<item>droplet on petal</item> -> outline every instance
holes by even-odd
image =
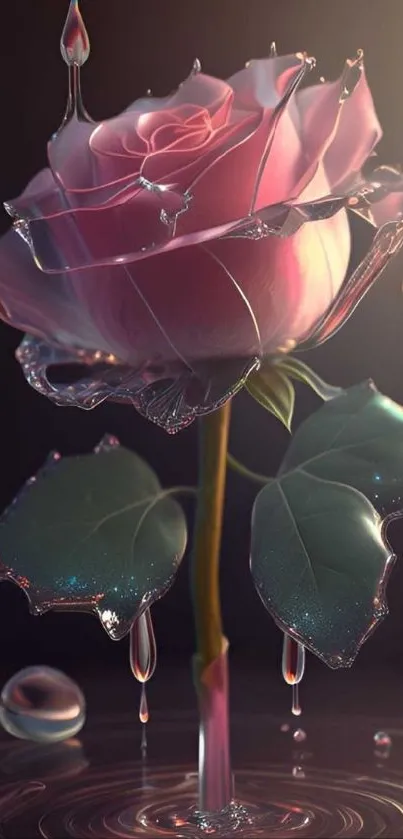
[[[16,737],[44,743],[53,743],[68,739],[76,735],[81,729],[85,721],[85,700],[82,692],[77,684],[62,672],[46,666],[24,668],[11,678],[4,687],[1,694],[0,721],[7,732]]]
[[[270,47],[269,54],[270,58],[274,58],[277,57],[277,51],[276,42],[274,41],[272,41]]]

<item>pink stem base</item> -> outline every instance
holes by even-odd
[[[200,726],[199,741],[199,811],[204,812],[219,812],[229,805],[233,798],[233,782],[230,759],[229,700],[228,651],[228,642],[223,638],[223,647],[221,655],[206,668],[202,669],[196,657],[195,678],[199,701]]]

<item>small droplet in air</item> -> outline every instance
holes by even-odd
[[[88,35],[79,7],[78,0],[70,0],[70,6],[61,38],[60,45],[62,57],[68,66],[74,66],[81,67],[88,59],[90,52],[90,44]]]
[[[375,732],[374,739],[375,750],[374,752],[375,756],[381,759],[386,759],[389,757],[392,745],[392,739],[386,732],[382,731]]]
[[[280,726],[280,731],[283,733],[287,733],[290,729],[290,728],[289,724],[285,723]]]
[[[27,667],[20,671],[7,682],[1,693],[0,721],[7,732],[16,737],[44,743],[54,743],[73,738],[81,729],[85,721],[85,700],[82,692],[76,683],[59,670],[44,666]]]
[[[146,96],[148,97],[152,97],[152,92],[151,88],[148,88],[146,92]]]
[[[269,55],[270,58],[274,58],[277,57],[277,51],[276,42],[274,41],[272,41],[270,46]]]
[[[157,661],[157,655],[156,644],[150,609],[146,609],[140,617],[133,623],[130,634],[130,664],[132,672],[135,677],[139,682],[144,683],[148,681],[152,676],[155,670]]]
[[[303,779],[305,779],[305,773],[302,767],[300,766],[294,766],[292,770],[292,774],[294,778]]]
[[[292,684],[292,704],[291,711],[294,716],[301,716],[302,711],[299,700],[299,690],[298,683]]]
[[[294,731],[293,736],[294,741],[298,743],[301,743],[305,741],[307,737],[306,732],[302,729],[299,728]]]
[[[321,76],[319,80],[322,84],[326,82],[326,80],[324,76]]]

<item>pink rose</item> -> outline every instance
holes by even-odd
[[[36,337],[25,339],[18,355],[29,381],[56,401],[90,407],[109,397],[131,400],[143,412],[172,431],[227,400],[263,356],[287,351],[314,334],[345,317],[385,264],[385,260],[364,276],[362,267],[352,287],[338,297],[350,258],[350,234],[345,206],[350,203],[362,213],[370,194],[382,200],[365,213],[375,223],[388,220],[386,195],[392,188],[395,216],[402,200],[396,185],[371,184],[365,198],[360,170],[382,135],[360,58],[348,64],[341,81],[297,89],[313,62],[301,55],[254,61],[226,82],[195,71],[171,97],[138,99],[125,113],[97,125],[73,119],[49,144],[49,168],[39,173],[19,198],[5,205],[16,222],[0,245],[0,297],[4,319]],[[75,386],[49,384],[45,368],[55,363],[80,359],[89,365],[99,364]],[[388,234],[387,253],[396,245],[396,225]]]

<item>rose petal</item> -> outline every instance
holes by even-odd
[[[76,297],[70,278],[65,276],[49,277],[37,268],[28,249],[14,231],[9,231],[0,241],[0,301],[5,312],[4,319],[17,328],[63,343],[105,350],[105,345],[90,316],[84,311]]]
[[[243,110],[258,110],[265,109],[273,110],[284,96],[295,75],[295,71],[301,67],[301,55],[292,55],[249,61],[246,67],[229,78],[228,83],[234,92],[234,107]]]
[[[346,186],[346,179],[353,181],[382,135],[364,70],[362,69],[361,76],[350,96],[341,104],[340,99],[343,87],[343,76],[335,82],[312,86],[298,93],[297,102],[301,123],[301,134],[306,155],[311,159],[324,151],[324,164],[330,188],[335,192],[341,185]]]

